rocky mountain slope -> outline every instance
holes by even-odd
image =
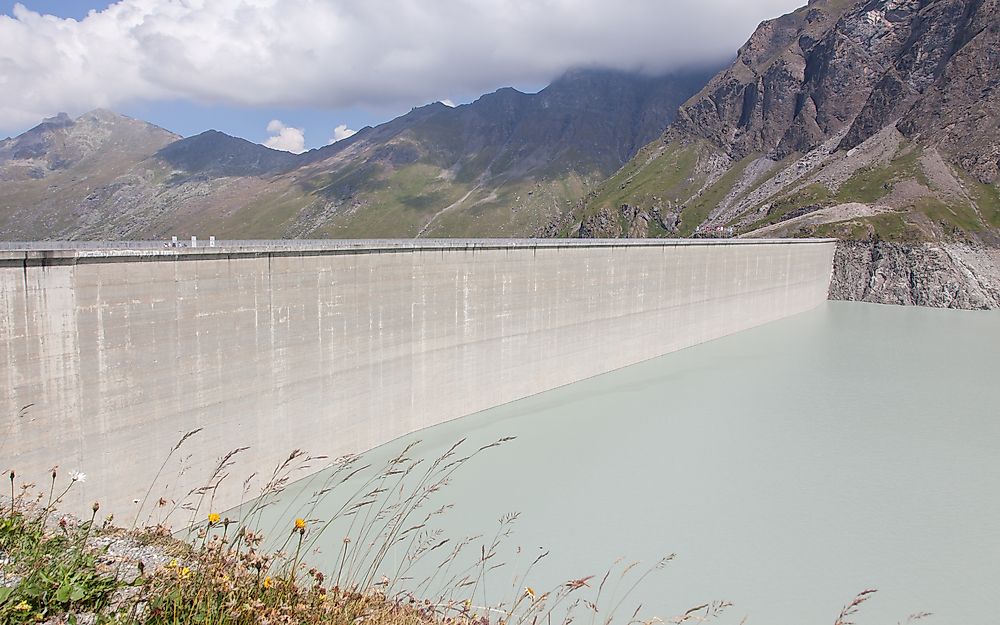
[[[22,238],[49,233],[78,231],[92,226],[92,217],[88,209],[94,195],[130,170],[138,162],[148,158],[180,137],[157,127],[99,109],[74,120],[62,115],[47,120],[18,137],[0,142],[0,232],[8,234],[5,238]]]
[[[851,241],[876,241],[941,250],[986,249],[1000,243],[1000,0],[813,0],[806,7],[761,25],[739,52],[735,62],[680,108],[677,119],[660,138],[644,147],[632,161],[592,192],[561,229],[568,236],[832,236]],[[841,256],[864,266],[862,248],[842,246]],[[949,301],[945,295],[922,292],[909,297],[911,301]],[[996,255],[982,254],[970,263],[986,262],[985,273],[995,270]],[[969,300],[1000,303],[996,290],[990,297]]]
[[[476,236],[532,236],[563,217],[588,190],[622,166],[644,145],[662,133],[680,104],[698,90],[710,76],[702,71],[654,78],[616,71],[581,70],[570,72],[536,95],[505,88],[453,109],[440,103],[421,107],[397,119],[321,149],[300,155],[276,151],[214,131],[184,139],[108,112],[95,112],[74,121],[62,116],[0,146],[0,189],[0,239],[90,238],[156,238],[176,234],[211,234],[228,238]],[[143,138],[125,148],[123,137],[94,147],[108,162],[82,160],[56,149],[66,137],[97,133],[96,127],[120,127],[123,134],[145,127]],[[53,185],[51,178],[59,171],[77,183]],[[31,138],[47,132],[48,144]]]

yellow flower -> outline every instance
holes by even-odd
[[[191,576],[190,575],[191,571],[188,567],[183,567],[180,571],[179,575],[181,579],[186,579]]]
[[[175,558],[170,561],[166,566],[168,567],[166,568],[176,568],[178,565],[178,560]]]
[[[208,516],[208,521],[210,525],[212,525],[216,524],[220,521],[221,517],[218,513],[210,513]]]
[[[296,518],[294,524],[295,529],[300,530],[304,529],[306,526],[306,522],[304,519],[300,518]]]
[[[263,586],[265,589],[271,587],[271,577],[265,577],[263,581]]]
[[[17,611],[26,611],[30,610],[30,606],[27,602],[22,600],[21,602],[17,604],[14,608]]]

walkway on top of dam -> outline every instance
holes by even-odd
[[[795,244],[832,242],[836,239],[809,239],[805,238],[763,239],[713,238],[685,239],[514,239],[480,238],[454,239],[370,239],[208,240],[86,241],[0,242],[0,261],[96,259],[130,257],[173,257],[178,256],[291,254],[308,253],[363,253],[426,250],[476,250],[558,248],[656,247],[711,246],[778,244]]]

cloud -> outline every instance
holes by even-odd
[[[456,104],[450,99],[443,99],[439,101],[440,103],[451,108],[455,108]]]
[[[358,131],[348,128],[346,124],[341,124],[335,127],[333,135],[329,143],[331,144],[350,137],[357,133]]]
[[[64,110],[73,114],[97,107],[111,107],[134,100],[182,99],[206,104],[315,108],[412,106],[439,100],[443,94],[477,94],[510,84],[543,84],[572,66],[595,65],[657,72],[696,62],[718,61],[733,54],[761,19],[772,17],[803,4],[805,0],[702,0],[694,4],[680,0],[441,0],[373,0],[365,3],[351,0],[121,0],[78,21],[41,15],[16,4],[11,16],[0,15],[0,130]]]
[[[273,135],[264,142],[265,146],[276,150],[280,150],[298,154],[305,151],[305,145],[304,130],[287,126],[281,121],[276,119],[268,123],[267,131]]]

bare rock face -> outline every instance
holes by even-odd
[[[901,305],[910,305],[962,309],[1000,309],[1000,252],[992,249],[956,244],[900,244],[874,240],[870,241],[840,241],[835,255],[833,276],[829,299]]]
[[[579,231],[580,238],[618,238],[623,235],[621,225],[617,217],[612,210],[606,209],[598,212],[582,222]]]
[[[967,3],[964,27],[951,45],[961,45],[942,70],[940,77],[897,125],[904,134],[919,141],[937,145],[944,151],[954,155],[961,166],[984,183],[1000,181],[1000,0],[981,0]]]
[[[840,149],[851,149],[905,116],[901,128],[907,136],[921,133],[950,152],[955,150],[983,181],[996,180],[997,161],[992,157],[998,143],[996,86],[1000,69],[1000,0],[865,0],[855,3],[832,0],[812,0],[807,7],[762,24],[738,53],[737,60],[682,108],[670,132],[707,138],[737,161],[755,152],[779,159],[796,152],[805,153],[839,133],[845,133]],[[985,122],[988,134],[971,149],[964,149],[958,138]]]

